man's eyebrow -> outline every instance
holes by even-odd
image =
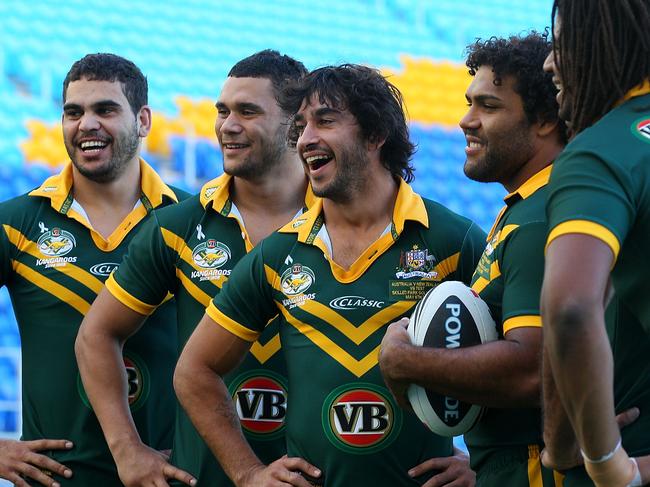
[[[262,107],[256,103],[248,102],[239,102],[234,104],[234,109],[239,110],[237,111],[250,110],[260,112],[264,111]],[[229,109],[228,105],[221,101],[217,101],[215,105],[216,109]]]
[[[108,99],[110,100],[101,100],[94,103],[91,106],[92,109],[105,108],[119,108],[122,106],[118,102]],[[77,109],[81,109],[83,107],[76,103],[64,103],[63,110]]]
[[[502,102],[501,98],[495,95],[484,94],[480,94],[471,98],[466,95],[466,98],[468,101],[473,100],[477,102],[496,101]]]
[[[315,111],[315,115],[318,116],[323,116],[340,114],[342,112],[339,110],[334,108],[328,107],[320,107]]]

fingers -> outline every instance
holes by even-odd
[[[68,440],[37,439],[39,440],[25,441],[21,443],[33,451],[54,450],[70,449],[73,448],[73,443]]]
[[[618,425],[619,429],[621,429],[631,424],[638,419],[640,414],[640,410],[636,407],[631,408],[626,410],[617,415],[616,416],[616,421]]]
[[[300,457],[290,457],[284,456],[279,460],[284,464],[286,468],[292,471],[299,471],[303,472],[312,477],[319,478],[321,474],[320,468],[319,469]]]
[[[197,481],[192,475],[170,464],[166,464],[163,468],[163,474],[165,478],[170,479],[174,479],[184,483],[189,486],[193,486],[196,485]]]
[[[25,461],[30,464],[40,468],[40,469],[54,473],[66,478],[72,477],[72,471],[67,467],[59,463],[51,458],[41,454],[31,453],[26,457]]]
[[[17,469],[20,473],[23,478],[29,478],[45,486],[50,487],[59,487],[60,484],[54,480],[48,475],[43,471],[27,463],[23,463],[23,464],[17,467]],[[28,485],[26,481],[24,485]]]

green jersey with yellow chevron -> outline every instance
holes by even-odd
[[[280,334],[288,372],[289,398],[286,423],[288,455],[304,458],[324,471],[325,486],[377,485],[396,486],[421,484],[425,479],[412,479],[406,474],[409,469],[431,457],[451,455],[451,439],[435,436],[412,414],[401,410],[393,400],[381,377],[378,365],[379,346],[387,325],[411,313],[415,303],[431,288],[446,279],[469,281],[483,246],[484,233],[469,221],[430,201],[421,199],[405,182],[401,181],[391,224],[380,238],[366,250],[347,271],[330,259],[331,252],[320,199],[309,211],[266,239],[239,263],[222,291],[209,306],[207,312],[215,321],[242,339],[253,341],[263,332],[269,319],[280,312]]]
[[[240,215],[229,196],[231,177],[226,174],[204,185],[200,194],[171,207],[156,211],[132,243],[127,256],[119,268],[108,280],[107,288],[118,300],[139,313],[147,315],[163,302],[167,293],[172,293],[177,301],[179,344],[182,348],[201,318],[212,297],[218,293],[227,280],[234,265],[253,248]],[[243,428],[255,452],[265,461],[272,462],[286,453],[284,434],[284,419],[286,411],[286,384],[284,360],[279,352],[280,341],[276,322],[272,322],[256,342],[240,367],[226,378],[237,407]],[[171,462],[196,476],[199,486],[213,486],[232,485],[183,410],[179,406]]]
[[[634,319],[607,324],[614,355],[615,402],[617,413],[631,406],[637,406],[643,411],[650,411],[650,300],[650,282],[645,275],[650,265],[650,155],[650,80],[646,83],[628,94],[626,101],[609,112],[594,125],[580,133],[568,144],[555,165],[549,186],[549,199],[547,205],[550,232],[548,238],[549,243],[558,236],[572,233],[587,234],[599,239],[611,248],[615,261],[611,276],[616,295],[621,302],[623,312],[630,314]],[[650,415],[642,414],[636,422],[622,430],[623,444],[627,452],[633,455],[644,455],[650,453]]]
[[[142,192],[139,203],[106,240],[91,227],[82,208],[72,197],[72,167],[69,163],[60,174],[48,178],[37,190],[0,204],[0,284],[8,287],[20,332],[22,347],[22,383],[23,440],[69,438],[75,447],[68,451],[52,451],[47,454],[72,469],[74,476],[70,479],[56,478],[64,486],[121,486],[114,463],[97,420],[91,409],[81,383],[74,351],[74,342],[82,320],[110,272],[117,267],[130,242],[151,210],[177,201],[179,194],[165,185],[159,177],[145,162],[141,160]],[[125,343],[124,358],[129,384],[129,400],[134,420],[144,442],[157,449],[171,448],[175,401],[172,385],[172,375],[177,353],[177,340],[174,303],[170,301],[150,318],[150,323]]]
[[[540,306],[540,297],[544,268],[544,248],[547,231],[547,224],[545,214],[546,189],[552,166],[547,166],[528,180],[505,198],[506,205],[500,213],[488,237],[488,242],[472,279],[472,287],[488,305],[495,321],[500,339],[509,331],[519,327],[541,327]],[[490,408],[472,430],[464,435],[470,454],[471,467],[477,472],[477,486],[555,486],[554,473],[541,466],[539,453],[543,447],[541,425],[541,411],[537,408],[508,409],[502,408]]]

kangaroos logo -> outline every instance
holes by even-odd
[[[59,257],[68,254],[76,245],[76,240],[72,234],[59,228],[54,228],[50,231],[48,231],[41,235],[37,242],[39,251],[44,255],[50,257]]]
[[[294,264],[281,275],[281,283],[282,291],[286,296],[291,296],[304,293],[315,281],[315,276],[312,270],[308,267],[298,264]]]
[[[333,391],[324,402],[322,413],[323,426],[327,437],[335,446],[346,452],[360,454],[370,453],[385,448],[394,440],[401,428],[401,412],[393,404],[389,398],[389,393],[381,388],[372,384],[354,384],[340,387]]]
[[[192,254],[194,262],[201,268],[214,269],[222,267],[231,257],[230,249],[224,244],[214,239],[209,239],[205,242],[201,243],[194,248]]]
[[[287,395],[284,381],[281,377],[266,371],[255,371],[248,373],[234,381],[231,386],[231,392],[243,429],[250,435],[257,437],[269,439],[279,436],[282,432],[287,410]]]

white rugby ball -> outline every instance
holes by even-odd
[[[408,330],[412,343],[419,346],[453,349],[478,345],[496,340],[498,336],[495,323],[485,302],[471,289],[460,281],[446,281],[431,289],[416,306],[410,318]],[[419,419],[433,432],[439,435],[449,437],[460,435],[468,431],[477,423],[484,411],[484,407],[459,401],[452,397],[448,397],[426,389],[412,383],[408,389],[408,399]]]

